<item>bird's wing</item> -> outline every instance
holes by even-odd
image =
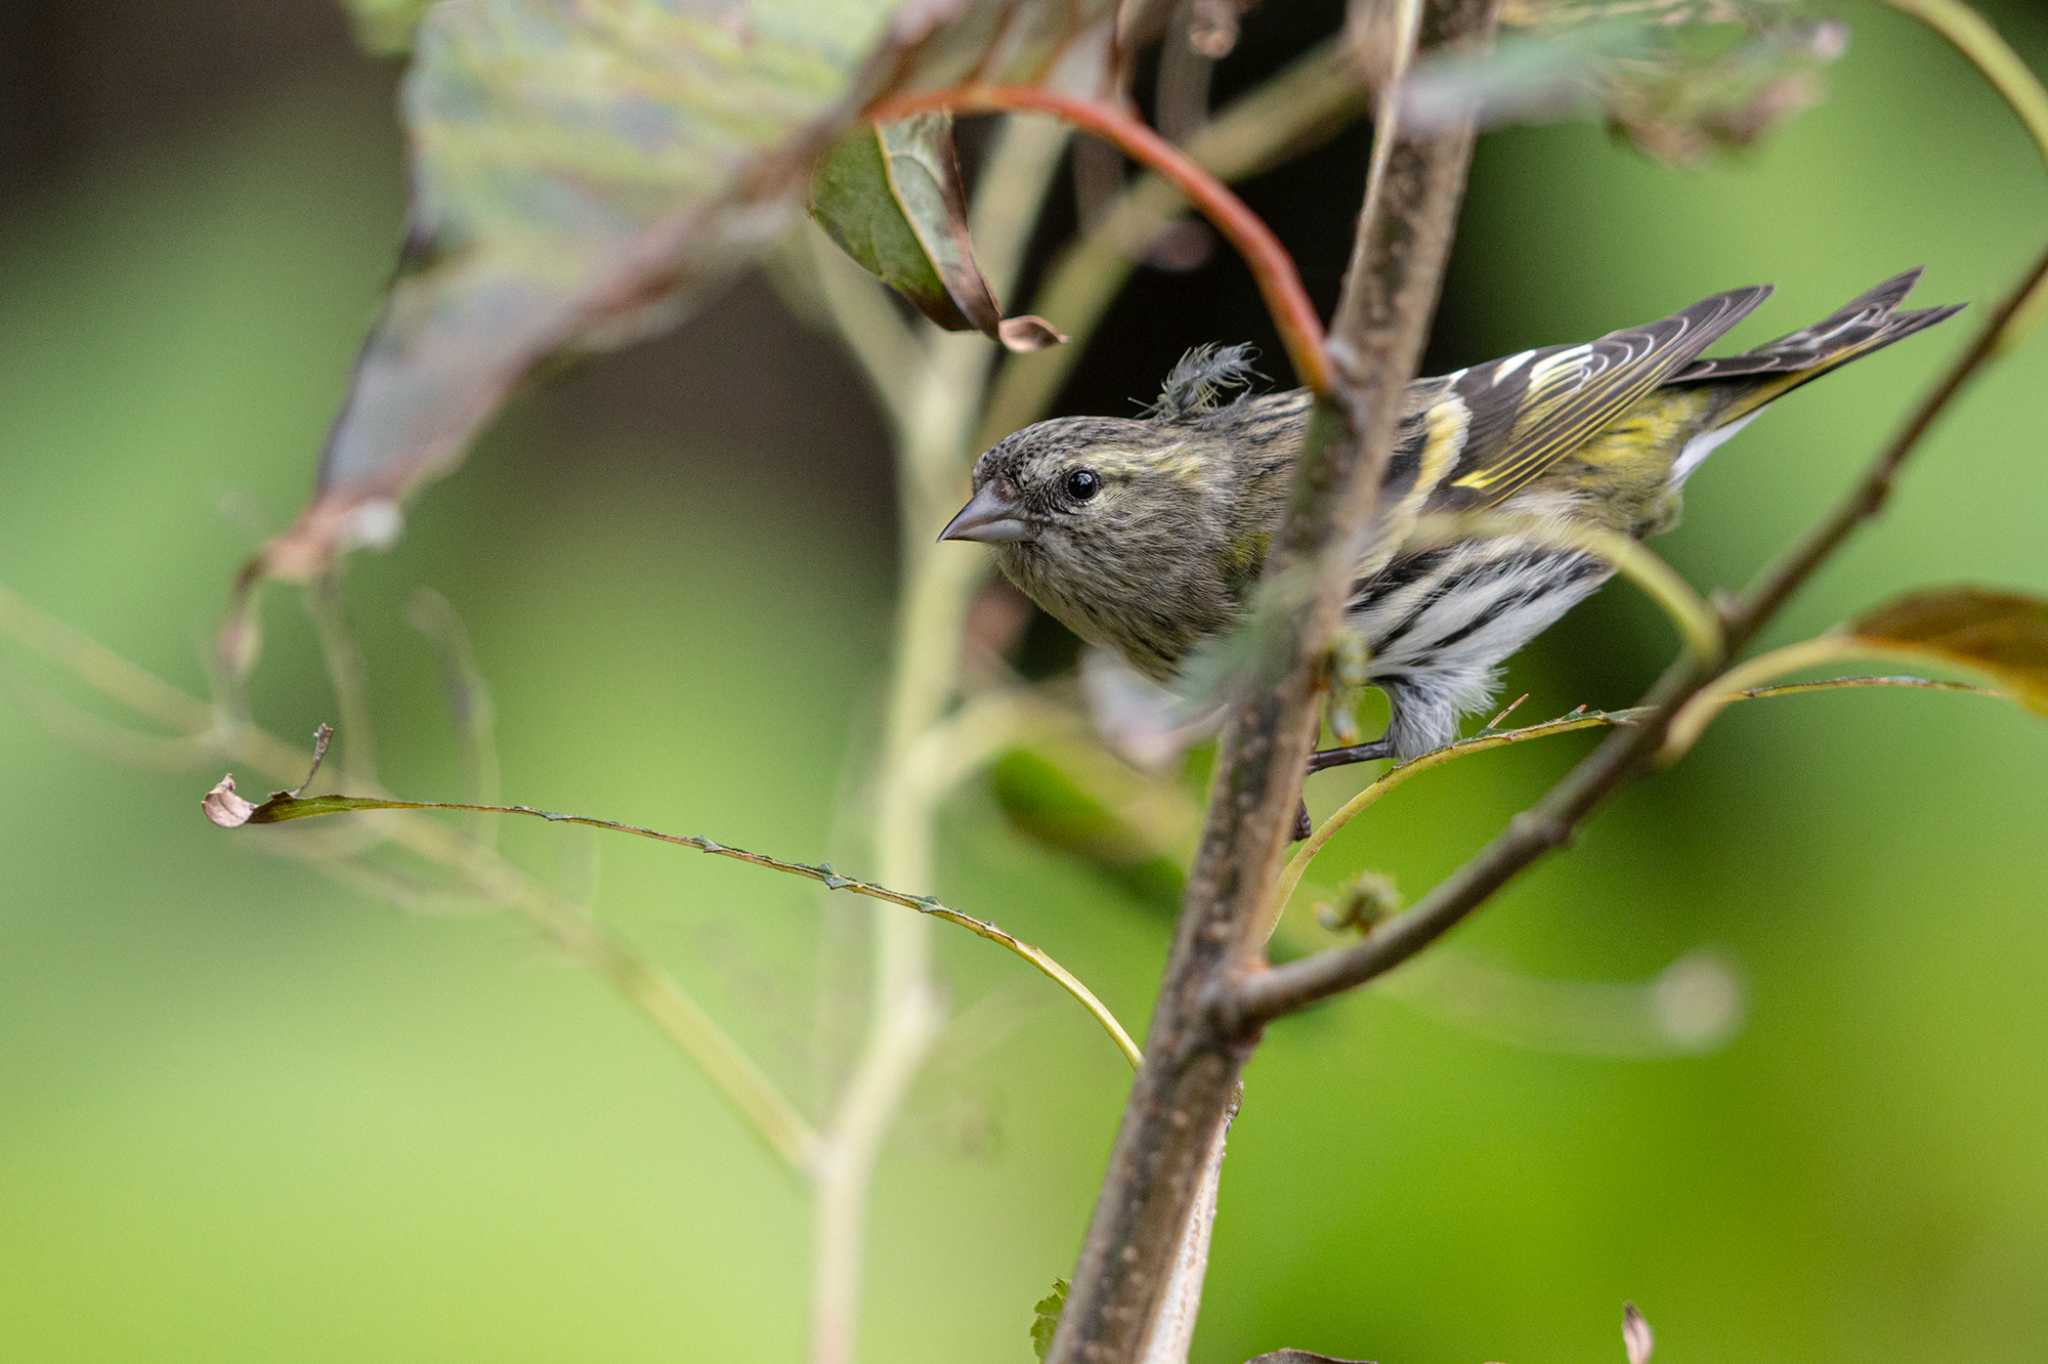
[[[1408,420],[1418,437],[1413,456],[1424,484],[1431,484],[1426,507],[1433,512],[1477,510],[1499,503],[1589,440],[1655,388],[1669,380],[1767,297],[1772,289],[1767,284],[1716,294],[1656,322],[1615,332],[1584,344],[1527,351],[1416,385]]]

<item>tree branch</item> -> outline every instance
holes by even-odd
[[[1272,925],[1276,926],[1316,857],[1342,830],[1397,787],[1427,771],[1468,755],[1564,734],[1638,724],[1650,713],[1641,707],[1608,712],[1582,708],[1566,715],[1514,729],[1498,729],[1498,721],[1473,735],[1387,769],[1338,808],[1298,846],[1282,873],[1273,909]],[[1843,689],[1890,688],[1946,692],[2011,700],[2005,693],[1977,685],[1912,676],[1850,676],[1752,687],[1748,664],[1717,679],[1713,693],[1714,708],[1745,701],[1814,694]],[[1844,656],[1837,646],[1801,655],[1787,663],[1782,650],[1766,656],[1773,668],[1756,676],[1775,676],[1794,667]],[[1673,737],[1685,721],[1686,708],[1678,715]],[[1703,692],[1693,704],[1707,698]]]
[[[1260,954],[1259,912],[1270,895],[1313,734],[1318,679],[1349,575],[1348,548],[1369,522],[1393,437],[1401,392],[1414,376],[1433,310],[1472,148],[1471,126],[1409,139],[1391,125],[1392,98],[1383,98],[1366,202],[1329,352],[1339,399],[1318,404],[1270,572],[1316,573],[1315,597],[1294,639],[1283,678],[1271,691],[1233,705],[1225,729],[1209,811],[1148,1040],[1145,1063],[1136,1079],[1050,1359],[1055,1364],[1123,1364],[1144,1354],[1194,1211],[1205,1194],[1204,1166],[1236,1092],[1251,1036],[1222,1029],[1212,1003]],[[1498,0],[1427,0],[1426,40],[1447,41],[1487,36],[1496,22]]]
[[[988,378],[988,351],[981,339],[937,333],[926,340],[896,435],[903,580],[872,820],[881,878],[893,884],[931,884],[937,792],[913,773],[921,737],[940,721],[957,688],[962,624],[972,592],[986,568],[971,556],[935,554],[925,527],[950,508],[951,481],[963,465]],[[826,1128],[816,1187],[810,1356],[814,1364],[849,1364],[855,1358],[870,1188],[893,1118],[943,1024],[944,1002],[931,970],[932,924],[916,917],[881,912],[875,920],[869,1022],[858,1057]],[[972,213],[978,227],[993,197],[1032,213],[1044,200],[1066,141],[1064,129],[1020,125],[1006,129],[991,156]],[[1026,224],[1008,236],[984,240],[982,262],[994,286],[1007,292],[1023,250]]]

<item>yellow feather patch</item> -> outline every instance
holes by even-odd
[[[1425,414],[1425,438],[1419,461],[1419,471],[1413,489],[1404,503],[1418,505],[1435,490],[1455,465],[1463,449],[1469,430],[1470,410],[1461,398],[1451,395],[1431,406]]]

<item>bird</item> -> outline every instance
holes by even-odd
[[[1365,648],[1364,681],[1386,694],[1390,720],[1381,739],[1314,753],[1309,770],[1380,759],[1410,760],[1456,740],[1463,717],[1490,705],[1505,660],[1611,578],[1613,566],[1581,549],[1505,536],[1423,534],[1422,520],[1473,512],[1649,537],[1677,524],[1684,486],[1705,460],[1776,400],[1820,376],[1953,316],[1961,306],[1900,310],[1921,269],[1892,277],[1813,324],[1738,354],[1704,359],[1702,353],[1771,295],[1770,284],[1719,292],[1658,320],[1579,343],[1530,349],[1408,385],[1375,519],[1356,555],[1342,623]],[[1306,390],[1259,394],[1251,347],[1206,345],[1190,350],[1168,375],[1158,399],[1136,417],[1063,416],[1018,429],[980,454],[972,467],[972,495],[938,538],[986,543],[1009,581],[1086,642],[1112,650],[1152,681],[1186,692],[1194,659],[1245,622],[1290,495],[1315,400]]]

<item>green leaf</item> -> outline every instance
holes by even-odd
[[[1068,1281],[1055,1277],[1050,1293],[1034,1305],[1034,1317],[1030,1330],[1035,1357],[1042,1362],[1047,1358],[1070,1287]]]
[[[1015,351],[1031,351],[1066,339],[1045,320],[1029,316],[1004,319],[993,291],[973,258],[967,230],[967,202],[953,141],[951,114],[932,113],[856,129],[827,152],[810,178],[809,210],[833,241],[866,270],[910,300],[927,318],[947,330],[978,330]]]
[[[243,575],[244,587],[273,575],[305,580],[353,545],[388,542],[400,529],[399,503],[425,481],[450,471],[521,378],[553,353],[621,344],[668,326],[785,228],[813,164],[880,96],[977,79],[1014,82],[1041,79],[1058,63],[1067,75],[1107,53],[1112,0],[644,0],[467,0],[430,5],[419,22],[401,104],[412,151],[413,204],[402,262],[322,458],[315,498],[290,529],[273,539]],[[356,12],[401,23],[402,9],[379,4]]]
[[[1794,0],[1592,0],[1577,4],[1526,0],[1510,6],[1502,22],[1513,25],[1490,51],[1437,53],[1420,61],[1403,90],[1404,114],[1425,127],[1450,121],[1470,110],[1487,126],[1553,121],[1596,113],[1641,150],[1667,162],[1690,163],[1721,149],[1750,145],[1820,97],[1820,69],[1840,56],[1846,45],[1846,29],[1835,21],[1804,18]]]
[[[2048,600],[2028,595],[1965,587],[1922,591],[1897,598],[1845,624],[1838,631],[1875,650],[1917,656],[1985,673],[2012,692],[2015,699],[2035,713],[2048,715]]]

